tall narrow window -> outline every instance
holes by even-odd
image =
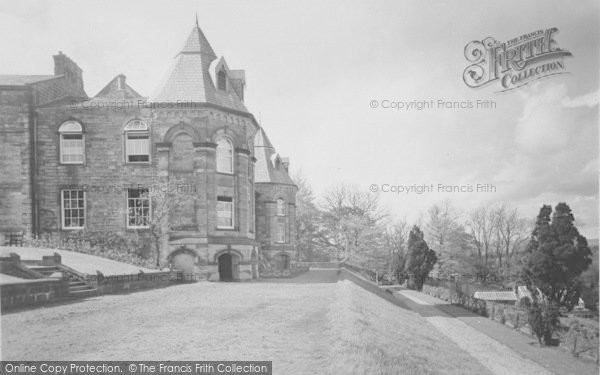
[[[233,201],[232,197],[219,196],[217,199],[217,227],[221,229],[231,229],[234,227],[233,222],[234,215],[233,217],[234,210]]]
[[[126,142],[125,146],[126,150],[126,161],[131,163],[142,162],[149,162],[150,150],[150,140],[148,126],[143,122],[139,120],[133,120],[128,123],[125,128],[125,136]]]
[[[227,90],[227,84],[226,73],[222,70],[220,70],[217,74],[217,86],[219,90]]]
[[[228,173],[233,173],[233,146],[229,140],[225,138],[220,138],[217,143],[217,172]]]
[[[281,198],[277,200],[277,216],[285,216],[286,214],[286,212],[285,201]]]
[[[82,129],[81,125],[74,121],[68,121],[59,126],[60,140],[60,162],[63,164],[83,164],[84,160],[84,145]]]
[[[150,198],[148,189],[141,188],[143,189],[127,189],[127,228],[148,228],[150,223]]]
[[[277,223],[277,236],[276,241],[279,243],[285,243],[286,241],[286,233],[285,228],[286,230],[285,223]]]
[[[62,229],[83,229],[85,224],[85,192],[79,188],[74,190],[61,190]]]

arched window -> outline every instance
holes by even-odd
[[[286,215],[286,211],[285,202],[283,199],[279,198],[277,201],[277,216],[284,216]]]
[[[84,160],[84,144],[82,128],[81,124],[75,121],[68,121],[59,126],[60,140],[60,162],[63,164],[83,164]]]
[[[220,70],[217,74],[217,88],[220,90],[227,90],[227,84],[226,73],[222,70]]]
[[[139,120],[131,120],[125,127],[125,147],[126,161],[130,163],[149,162],[150,150],[150,144],[149,129],[146,123]]]
[[[226,138],[220,138],[217,143],[217,172],[228,173],[233,173],[233,147],[231,142]]]

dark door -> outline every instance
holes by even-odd
[[[222,281],[232,281],[233,279],[232,266],[232,258],[230,254],[222,254],[218,259],[218,264],[220,279]]]

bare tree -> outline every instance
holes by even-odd
[[[528,221],[520,216],[517,208],[511,208],[504,204],[496,208],[496,226],[498,246],[498,253],[500,264],[501,266],[502,254],[504,254],[505,263],[505,267],[509,267],[513,255],[520,247],[524,245],[525,241],[529,238],[530,228]]]
[[[299,189],[296,196],[296,225],[297,247],[297,260],[300,260],[301,256],[308,261],[314,261],[315,256],[320,255],[315,253],[317,240],[320,236],[319,222],[321,213],[316,206],[313,191],[306,177],[299,171],[295,174],[293,179]]]
[[[434,247],[438,247],[441,251],[448,242],[451,235],[458,225],[458,222],[460,215],[448,199],[438,204],[435,204],[427,211],[425,229],[430,245]]]
[[[479,260],[484,262],[484,264],[487,268],[489,256],[496,225],[496,219],[494,210],[489,206],[482,206],[470,212],[468,224],[478,253]]]
[[[181,226],[183,221],[182,209],[190,205],[193,207],[197,198],[195,186],[190,184],[183,180],[172,177],[157,179],[151,187],[143,190],[141,197],[146,198],[149,204],[147,207],[144,203],[128,208],[136,213],[135,217],[143,221],[148,227],[154,243],[156,258],[156,266],[160,268],[161,250],[161,243],[162,239],[175,229]]]
[[[354,257],[357,250],[363,247],[368,248],[367,242],[375,239],[377,232],[377,227],[386,214],[379,206],[379,196],[367,191],[363,191],[353,186],[339,185],[324,194],[322,206],[324,231],[320,237],[323,245],[335,248],[338,254],[346,260]]]
[[[404,270],[406,261],[406,245],[410,228],[406,220],[398,220],[387,227],[385,234],[385,242],[389,252],[389,261],[388,274],[391,275],[394,273],[394,267],[397,270]]]

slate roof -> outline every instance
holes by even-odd
[[[26,85],[46,80],[55,78],[60,76],[50,75],[0,75],[0,85],[7,86],[26,86]]]
[[[153,102],[183,102],[208,103],[245,112],[249,112],[233,89],[231,84],[227,84],[227,90],[217,90],[209,71],[211,64],[217,57],[201,29],[196,25],[190,33],[181,51],[176,57],[169,71],[150,99]],[[239,70],[232,75],[228,74],[228,78],[236,78],[240,76]]]
[[[276,151],[263,129],[261,127],[255,135],[254,146],[255,157],[257,160],[255,164],[255,183],[276,183],[290,185],[295,185],[295,184],[282,164],[282,159]]]
[[[108,83],[93,99],[117,100],[134,99],[142,98],[142,96],[130,86],[126,82],[126,75],[120,74]],[[121,82],[121,87],[119,87],[119,79]]]

